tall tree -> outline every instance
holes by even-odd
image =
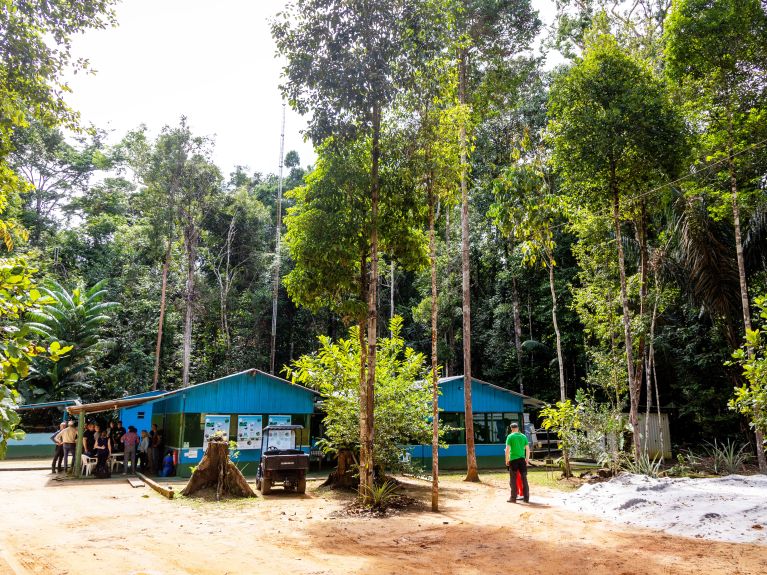
[[[192,348],[192,333],[197,295],[196,290],[195,277],[198,260],[198,253],[203,221],[213,201],[214,195],[220,191],[221,175],[218,169],[209,159],[207,150],[201,148],[184,164],[179,191],[178,212],[179,224],[181,229],[185,255],[186,282],[184,295],[185,307],[182,366],[182,382],[185,387],[189,385]]]
[[[512,152],[516,163],[506,169],[497,180],[495,188],[496,201],[491,208],[491,215],[503,233],[519,243],[526,262],[531,265],[541,262],[548,272],[551,301],[552,324],[555,330],[560,392],[560,401],[565,402],[567,398],[567,388],[564,372],[564,360],[562,348],[562,338],[558,322],[555,272],[556,260],[554,254],[555,245],[554,226],[561,210],[558,199],[554,194],[552,176],[548,173],[541,157],[541,150],[534,150],[529,135],[525,135],[520,148]]]
[[[455,12],[455,43],[457,67],[459,104],[465,108],[464,119],[460,127],[461,249],[462,289],[462,332],[465,416],[467,450],[467,481],[479,481],[474,441],[472,400],[471,395],[471,311],[469,245],[470,241],[469,218],[469,156],[472,138],[471,127],[492,109],[493,104],[504,101],[519,78],[515,58],[528,49],[541,24],[528,0],[457,0],[453,5]]]
[[[644,362],[644,350],[634,350],[635,339],[632,331],[622,225],[631,190],[638,195],[646,191],[645,186],[676,174],[679,166],[684,140],[682,125],[661,84],[648,69],[621,49],[613,36],[595,30],[588,41],[583,59],[555,81],[551,91],[550,110],[555,163],[562,175],[567,192],[602,209],[611,208],[617,253],[623,314],[624,340],[630,399],[630,419],[634,433],[634,445],[638,455],[641,451],[638,411]]]
[[[361,369],[360,418],[360,472],[362,491],[366,495],[373,482],[374,391],[378,324],[377,320],[379,236],[379,208],[381,185],[380,167],[382,151],[381,134],[383,114],[407,75],[406,50],[414,8],[411,2],[400,0],[385,3],[368,0],[294,0],[277,18],[272,27],[278,50],[287,59],[282,90],[291,105],[303,114],[311,112],[308,133],[317,145],[332,135],[337,143],[369,137],[371,162],[369,186],[370,214],[368,226],[369,248],[367,292],[367,354],[361,354],[367,369]]]
[[[749,154],[767,118],[767,12],[760,0],[681,0],[674,3],[667,25],[667,73],[672,80],[681,84],[690,102],[694,116],[703,129],[701,154],[724,167],[723,187],[717,193],[720,199],[730,204],[733,220],[735,251],[739,277],[743,323],[746,334],[752,329],[746,265],[744,256],[741,207],[752,203],[756,194],[764,194],[752,172],[753,157]],[[757,452],[760,470],[767,474],[767,460],[763,449],[764,437],[757,427]]]
[[[72,61],[70,50],[72,37],[90,28],[102,28],[114,22],[111,8],[114,0],[52,0],[46,3],[12,2],[5,0],[0,7],[0,217],[0,239],[5,250],[0,259],[0,286],[5,294],[0,309],[0,320],[5,326],[0,337],[0,457],[4,457],[7,438],[16,436],[17,415],[11,411],[18,397],[13,387],[19,378],[27,375],[30,361],[38,352],[30,332],[4,324],[20,322],[25,310],[37,307],[40,293],[34,288],[32,269],[26,260],[10,253],[19,240],[26,241],[27,234],[13,217],[8,217],[6,211],[26,187],[22,177],[9,166],[9,157],[13,149],[12,138],[15,130],[25,127],[33,119],[51,126],[61,123],[74,127],[76,115],[64,102],[63,95],[68,89],[61,76],[71,67],[88,68],[85,60]]]

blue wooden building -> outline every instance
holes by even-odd
[[[242,441],[237,450],[239,454],[237,463],[248,474],[255,474],[256,464],[260,459],[260,431],[271,421],[304,425],[303,435],[296,439],[308,447],[311,433],[319,428],[319,419],[314,415],[317,392],[258,370],[252,369],[214,380],[167,392],[152,392],[124,399],[141,403],[120,409],[120,418],[126,428],[131,424],[139,430],[150,430],[153,423],[163,430],[165,448],[173,451],[177,464],[177,475],[188,477],[191,473],[190,468],[200,462],[205,444],[206,428],[228,431],[229,440],[236,441],[243,436],[243,429],[252,434],[258,433],[259,441]]]
[[[524,413],[531,408],[542,407],[543,402],[499,386],[473,378],[472,383],[472,400],[475,448],[478,467],[495,468],[504,467],[504,452],[508,426],[513,422],[518,422],[520,429],[524,429]],[[464,394],[464,375],[457,375],[439,379],[441,395],[438,400],[440,411],[440,422],[455,429],[444,436],[448,447],[439,449],[439,464],[441,469],[466,469],[466,448]],[[431,445],[409,446],[409,452],[413,461],[427,468],[431,467]]]

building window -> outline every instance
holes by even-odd
[[[490,428],[488,424],[486,416],[492,414],[478,413],[473,414],[475,444],[486,444],[491,443],[490,438]]]
[[[440,426],[448,426],[452,428],[452,430],[445,432],[443,439],[446,444],[465,444],[465,421],[463,413],[449,412],[441,412],[439,415]]]
[[[138,412],[137,413],[137,419],[144,419],[145,417],[145,412],[141,411],[140,411]]]

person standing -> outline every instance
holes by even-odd
[[[127,474],[129,463],[131,464],[131,473],[135,475],[137,470],[136,467],[136,451],[139,440],[135,427],[129,425],[128,432],[123,435],[121,439],[124,453],[124,469],[123,474]]]
[[[519,432],[519,425],[515,422],[510,425],[510,434],[506,437],[505,459],[510,475],[511,496],[508,501],[516,504],[517,494],[517,473],[520,477],[523,485],[523,497],[525,502],[529,502],[529,486],[527,476],[527,468],[530,458],[530,449],[528,439],[524,434]]]
[[[86,426],[86,430],[84,431],[82,440],[83,446],[83,451],[87,456],[91,457],[95,456],[95,448],[97,435],[96,432],[96,427],[93,422],[89,422]]]
[[[63,443],[60,438],[60,434],[67,426],[67,422],[62,422],[57,430],[51,435],[51,439],[55,446],[54,455],[52,462],[52,469],[51,473],[53,474],[57,472],[61,473],[63,464],[64,452],[63,447]]]
[[[137,455],[140,466],[141,472],[146,472],[148,465],[148,455],[150,442],[149,439],[149,435],[146,430],[141,430],[141,436],[138,448],[138,455]]]
[[[64,471],[68,472],[68,464],[69,456],[71,453],[72,459],[72,468],[74,469],[77,464],[75,460],[76,454],[77,431],[74,420],[70,420],[66,428],[59,433],[58,436],[62,443],[63,451]]]
[[[99,426],[96,427],[94,450],[96,455],[97,461],[96,467],[94,473],[95,476],[101,478],[109,478],[111,475],[109,460],[111,452],[106,430],[101,431]]]

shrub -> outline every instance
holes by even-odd
[[[735,474],[739,472],[747,462],[750,456],[747,450],[748,446],[747,444],[742,445],[738,448],[735,443],[729,440],[725,443],[718,443],[716,440],[712,443],[707,443],[705,447],[705,454],[712,459],[712,469],[715,474],[722,475]]]

